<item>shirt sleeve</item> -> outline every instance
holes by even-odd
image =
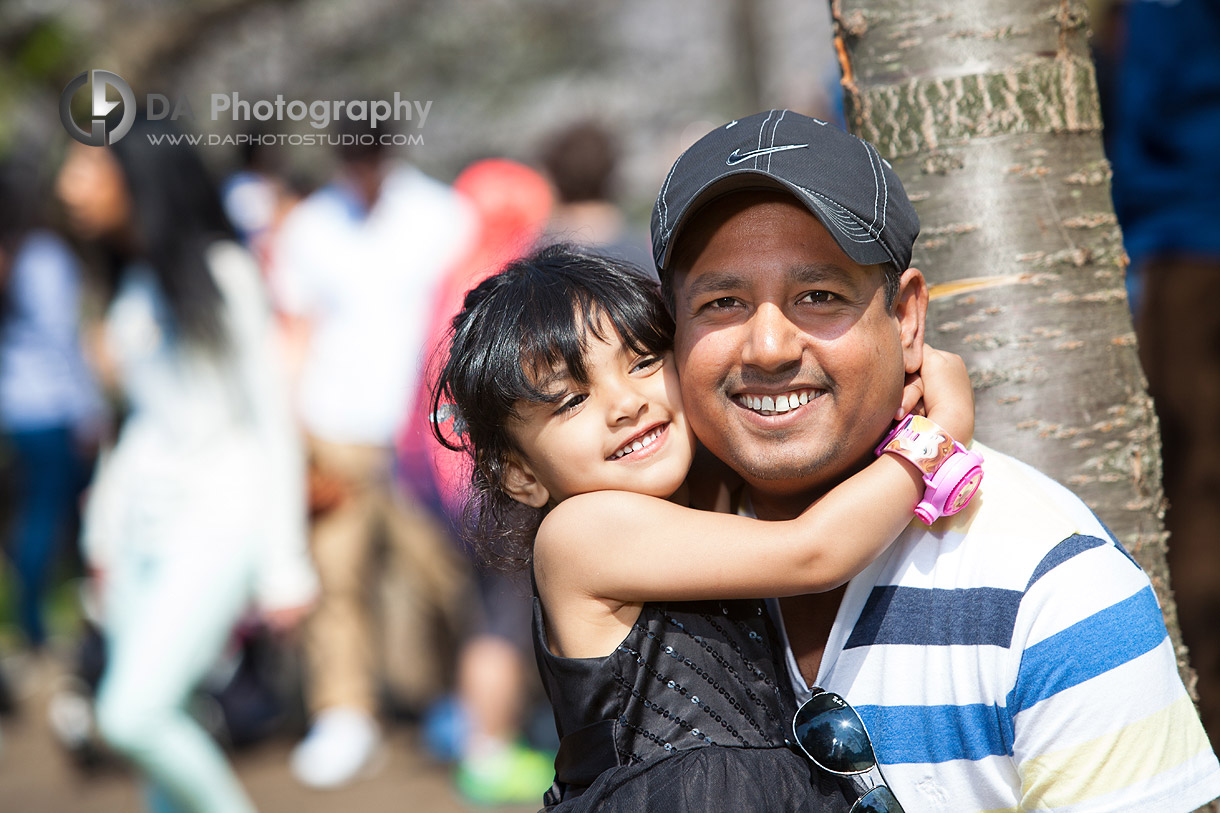
[[[317,581],[308,550],[303,449],[301,439],[290,411],[284,367],[277,362],[271,327],[271,317],[253,260],[236,244],[222,243],[212,247],[210,260],[226,301],[226,310],[239,385],[244,393],[250,416],[265,455],[267,500],[263,510],[263,542],[256,580],[256,596],[264,610],[298,606],[311,600],[316,593]]]
[[[269,291],[272,302],[278,311],[294,316],[310,317],[317,303],[315,259],[310,250],[316,243],[311,233],[314,229],[313,200],[308,199],[298,205],[287,217],[274,239],[274,244],[270,252],[270,266],[268,271]]]
[[[1114,540],[1078,535],[1064,540],[1045,557],[1032,576],[1017,614],[1006,716],[1021,787],[1021,809],[1084,812],[1123,810],[1190,811],[1220,795],[1220,767],[1179,675],[1174,652],[1153,587],[1144,573]]]

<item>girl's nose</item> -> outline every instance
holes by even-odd
[[[610,408],[608,414],[608,422],[612,425],[637,419],[647,408],[648,400],[633,380],[624,378],[617,382],[611,395]]]

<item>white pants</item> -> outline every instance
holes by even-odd
[[[175,809],[195,813],[253,813],[254,807],[217,744],[185,710],[188,697],[220,655],[250,598],[259,548],[250,531],[257,488],[242,493],[242,474],[235,472],[221,488],[214,475],[174,489],[186,499],[168,499],[154,508],[152,517],[140,506],[132,506],[133,521],[102,578],[108,659],[96,707],[101,735],[140,769],[152,785],[152,800],[169,800]]]

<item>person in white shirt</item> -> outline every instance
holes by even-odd
[[[321,582],[321,597],[306,626],[307,699],[314,722],[308,735],[292,754],[291,766],[298,780],[314,788],[344,785],[374,763],[381,734],[377,722],[378,658],[395,657],[422,664],[428,657],[401,644],[382,654],[375,644],[369,596],[379,532],[385,531],[388,557],[383,573],[400,580],[393,593],[414,604],[446,607],[457,601],[465,571],[438,523],[392,483],[393,439],[412,406],[437,284],[473,245],[476,223],[472,209],[448,187],[408,165],[391,161],[374,134],[360,131],[357,122],[344,123],[356,145],[338,148],[341,165],[337,178],[299,204],[286,218],[272,250],[271,278],[293,351],[299,358],[295,406],[307,440],[310,459],[313,521],[310,544]]]

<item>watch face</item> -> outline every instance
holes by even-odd
[[[954,488],[946,501],[944,515],[951,515],[958,512],[967,505],[980,486],[983,473],[981,468],[976,466]]]

